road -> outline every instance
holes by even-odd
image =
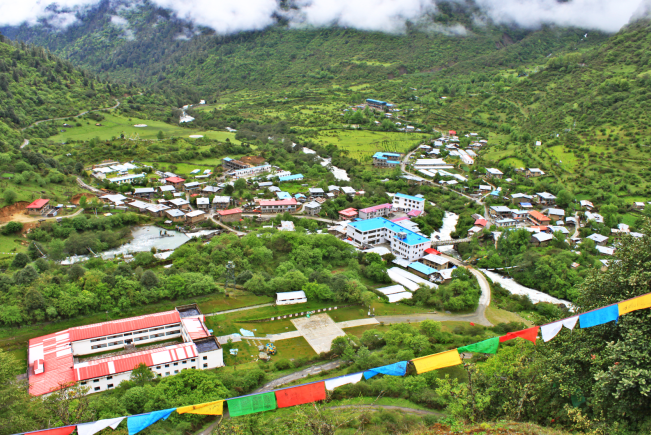
[[[324,371],[335,369],[344,364],[341,360],[338,360],[308,367],[294,373],[273,380],[253,392],[252,394],[257,393],[268,392],[281,386],[301,379],[311,375],[317,374]]]
[[[46,217],[36,217],[32,220],[26,221],[19,221],[22,223],[36,223],[42,220],[50,220],[54,219],[61,218],[65,219],[74,217],[84,212],[84,208],[79,208],[78,210],[73,213],[74,214],[64,216]],[[8,224],[10,222],[6,222],[4,223],[0,223],[0,228]]]
[[[99,193],[103,193],[102,191],[85,183],[81,178],[77,177],[76,180],[79,185],[84,189],[91,191],[91,192],[99,194]]]
[[[238,231],[226,225],[220,221],[214,218],[214,215],[209,215],[210,219],[216,224],[221,227],[229,231],[234,233],[239,237],[245,236],[248,233]]]
[[[25,139],[23,143],[22,143],[20,147],[21,149],[28,145],[29,144],[29,140],[27,139]]]
[[[269,303],[265,304],[261,304],[250,306],[235,309],[205,314],[205,316],[212,316],[231,313],[236,312],[249,310],[263,307],[267,307],[275,305],[274,303]]]
[[[70,118],[77,118],[86,114],[99,111],[110,110],[117,108],[120,104],[119,100],[116,99],[117,103],[116,105],[108,108],[104,108],[87,111],[82,112],[76,115],[54,118],[46,119],[37,121],[30,125],[20,130],[23,131],[27,129],[37,125],[41,123],[51,121],[62,120]],[[26,145],[25,142],[21,148]]]

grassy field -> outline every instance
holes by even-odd
[[[281,359],[286,359],[293,360],[302,357],[311,358],[317,356],[313,349],[303,337],[277,341],[274,343],[278,353],[272,357],[272,361],[277,361]],[[224,353],[224,362],[226,366],[233,366],[255,362],[258,358],[259,351],[253,340],[244,340],[233,344],[233,349],[238,349],[237,355],[231,355],[229,351]],[[255,340],[263,345],[269,342],[268,340]]]
[[[324,145],[333,144],[349,152],[350,157],[355,158],[361,161],[369,160],[374,153],[379,151],[394,152],[405,152],[415,144],[417,144],[428,138],[426,134],[412,133],[380,132],[361,130],[324,130],[319,133],[315,140]]]
[[[166,138],[173,137],[188,137],[192,135],[202,135],[208,138],[224,141],[228,139],[235,144],[241,143],[235,139],[235,134],[223,131],[202,131],[177,125],[171,125],[161,121],[124,117],[106,111],[104,120],[100,122],[101,126],[96,126],[94,121],[80,120],[82,127],[68,127],[59,129],[65,131],[49,138],[52,142],[66,142],[70,140],[79,140],[86,141],[96,137],[105,140],[123,135],[128,138],[137,136],[141,139],[157,139],[158,132],[162,131]],[[148,127],[133,127],[138,124],[144,124]]]

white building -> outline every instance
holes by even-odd
[[[261,166],[249,167],[232,171],[228,173],[229,176],[236,179],[258,175],[265,172],[269,172],[271,169],[271,165],[267,164]]]
[[[393,254],[398,257],[413,261],[417,260],[425,255],[425,250],[431,247],[431,240],[425,237],[381,217],[371,219],[349,223],[347,226],[347,236],[360,245],[372,245],[382,243],[389,243]]]
[[[413,166],[417,169],[424,169],[441,167],[445,167],[450,166],[442,159],[417,159]]]
[[[129,174],[121,176],[114,178],[110,178],[108,181],[111,183],[120,184],[127,183],[131,184],[134,180],[138,180],[146,177],[146,176],[145,172],[140,174]]]
[[[58,389],[62,383],[77,382],[90,388],[90,393],[103,391],[117,387],[119,383],[130,378],[131,371],[140,364],[145,364],[159,377],[171,376],[185,369],[211,369],[223,366],[223,351],[215,337],[211,336],[204,323],[205,318],[194,303],[170,311],[72,328],[29,340],[28,363],[29,394],[37,396],[48,394]],[[134,346],[168,340],[174,338],[184,341],[167,346],[139,351]],[[80,356],[103,352],[114,350],[121,353],[94,359],[78,360]]]
[[[277,298],[276,305],[286,305],[303,303],[307,303],[307,297],[303,291],[295,291],[291,292],[281,292],[277,293]]]
[[[393,198],[393,208],[402,210],[408,212],[412,210],[417,210],[423,212],[425,207],[425,199],[420,197],[412,196],[400,193],[396,193]]]

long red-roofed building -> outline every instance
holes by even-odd
[[[296,211],[297,207],[297,201],[294,197],[290,199],[280,200],[260,200],[260,209],[262,213],[275,213],[292,212]]]
[[[90,393],[115,388],[121,381],[130,379],[130,373],[138,364],[145,363],[157,376],[171,376],[186,368],[201,369],[210,369],[223,366],[223,349],[204,324],[205,319],[195,303],[170,311],[77,327],[33,339],[29,343],[28,369],[29,393],[36,396],[52,393],[65,384],[78,382],[90,388]],[[166,341],[177,337],[182,343],[136,351],[135,344],[154,344],[159,341]],[[91,354],[115,349],[118,353],[100,358],[92,358]],[[74,358],[88,356],[84,361],[76,362]]]

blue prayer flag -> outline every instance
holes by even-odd
[[[400,362],[380,367],[374,368],[364,372],[364,378],[368,379],[378,374],[382,374],[394,376],[405,376],[408,362],[406,361],[402,361]]]
[[[127,422],[128,430],[130,435],[134,435],[148,427],[161,419],[167,419],[171,413],[177,409],[175,407],[170,409],[162,410],[151,412],[151,413],[133,416],[128,417]]]
[[[619,315],[619,309],[617,305],[613,305],[599,309],[598,310],[579,315],[580,328],[587,328],[595,326],[609,322],[613,320],[617,322]]]

